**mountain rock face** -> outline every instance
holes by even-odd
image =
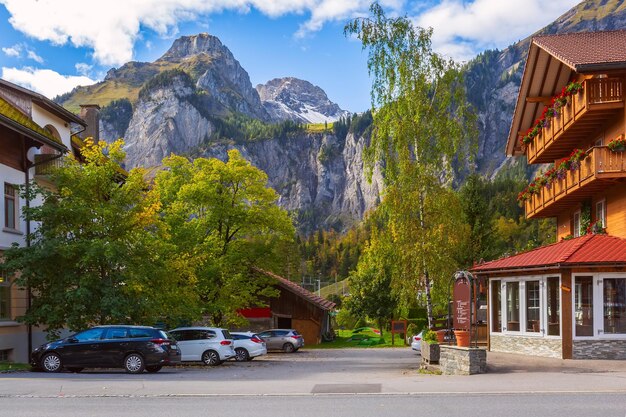
[[[383,184],[380,170],[375,169],[370,182],[363,165],[363,152],[367,142],[367,138],[348,133],[344,140],[331,134],[303,133],[288,140],[274,139],[243,144],[215,145],[204,152],[202,156],[223,159],[227,158],[227,151],[233,148],[237,149],[254,165],[267,173],[270,186],[276,190],[280,196],[278,204],[285,209],[298,213],[298,229],[302,232],[311,232],[322,226],[343,229],[362,219],[364,214],[379,203]]]
[[[347,111],[341,110],[337,104],[330,101],[323,90],[307,81],[291,77],[272,79],[265,84],[256,85],[256,89],[266,110],[274,121],[290,120],[303,123],[317,123],[332,122],[349,114]]]

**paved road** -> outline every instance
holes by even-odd
[[[418,374],[419,358],[408,349],[349,349],[344,350],[305,350],[292,354],[272,354],[248,363],[230,362],[218,367],[188,366],[165,369],[157,374],[128,375],[120,370],[97,370],[74,374],[17,373],[0,375],[0,416],[75,416],[164,415],[181,416],[229,414],[237,415],[276,416],[276,409],[287,408],[283,415],[312,416],[346,416],[427,415],[426,410],[442,415],[484,416],[488,415],[549,416],[626,416],[626,361],[565,361],[489,353],[489,374],[460,377]]]

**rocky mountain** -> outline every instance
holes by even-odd
[[[272,79],[265,84],[258,84],[256,88],[265,109],[274,121],[290,120],[302,123],[319,123],[332,122],[346,116],[350,113],[340,109],[338,105],[330,101],[323,90],[307,81],[291,77]]]
[[[131,62],[110,71],[104,81],[93,86],[83,87],[57,99],[70,109],[77,110],[79,103],[94,103],[102,105],[101,136],[108,139],[124,137],[127,143],[128,166],[158,166],[163,157],[173,152],[193,156],[224,156],[228,148],[237,148],[255,165],[267,172],[270,183],[279,193],[281,206],[299,212],[300,228],[305,231],[321,227],[343,227],[358,219],[380,199],[381,184],[380,173],[375,175],[371,185],[366,181],[361,153],[368,139],[364,129],[354,127],[363,124],[363,120],[352,121],[349,133],[328,131],[315,133],[300,128],[292,122],[321,122],[334,120],[346,114],[329,100],[324,91],[308,82],[292,78],[279,78],[253,88],[246,72],[219,39],[207,34],[179,38],[164,55],[153,63]],[[501,51],[487,50],[465,65],[468,99],[477,108],[480,134],[477,164],[480,172],[490,176],[512,161],[505,159],[504,150],[530,37]],[[576,31],[606,30],[626,28],[626,3],[616,0],[586,0],[537,33],[560,33]],[[267,124],[279,121],[283,124]]]

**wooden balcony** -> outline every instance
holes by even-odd
[[[64,158],[57,155],[51,154],[36,154],[35,157],[35,176],[49,176],[53,169],[61,167],[63,163]]]
[[[578,169],[567,172],[565,178],[553,182],[550,187],[542,187],[540,193],[532,195],[530,199],[525,201],[525,212],[527,218],[554,217],[574,204],[584,201],[605,188],[615,184],[615,181],[626,180],[626,152],[612,152],[605,146],[593,148],[591,153],[585,160],[581,161]]]
[[[624,108],[623,80],[619,78],[597,78],[584,81],[583,86],[583,91],[571,97],[567,104],[561,109],[559,115],[551,119],[549,125],[541,130],[540,134],[533,139],[527,146],[526,153],[529,163],[550,163],[567,156],[571,150],[588,144],[600,127],[605,124],[607,120]]]

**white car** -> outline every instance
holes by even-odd
[[[249,361],[256,357],[268,354],[265,341],[256,334],[251,332],[231,332],[234,341],[235,355],[235,361]]]
[[[199,361],[203,362],[207,365],[214,366],[219,365],[225,361],[235,356],[234,343],[233,339],[228,330],[220,328],[204,327],[182,327],[169,331],[170,335],[176,340],[181,353],[181,361]]]
[[[415,335],[410,337],[410,341],[411,349],[421,354],[421,341],[423,333],[424,332],[421,332],[417,335]]]

